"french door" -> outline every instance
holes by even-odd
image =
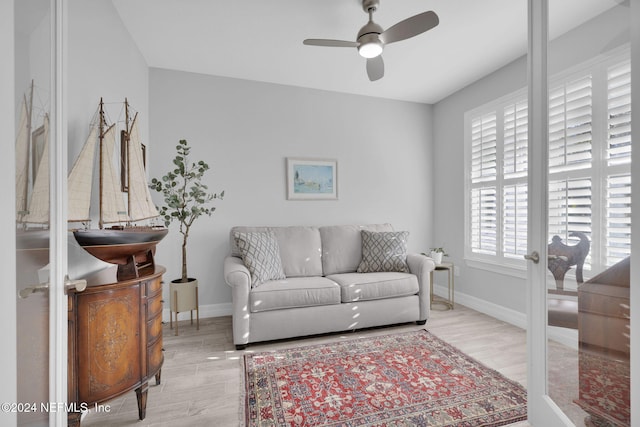
[[[16,108],[15,159],[15,203],[16,243],[15,247],[16,297],[16,398],[7,409],[17,416],[10,422],[22,426],[66,426],[67,378],[67,307],[64,287],[67,267],[66,186],[66,130],[63,117],[63,77],[65,0],[24,1],[15,0],[14,5],[14,61],[8,61],[15,66],[15,102]]]
[[[631,164],[632,140],[640,141],[637,105],[640,86],[637,69],[640,1],[602,0],[598,2],[573,2],[569,9],[565,0],[529,0],[529,105],[528,260],[528,360],[529,422],[535,426],[587,426],[596,425],[629,426],[634,415],[638,424],[638,413],[632,414],[632,395],[631,372],[638,343],[633,340],[638,297],[630,283],[633,277],[631,200],[638,200],[631,188],[632,176],[639,177]],[[556,29],[568,21],[581,19],[579,30],[561,33]]]

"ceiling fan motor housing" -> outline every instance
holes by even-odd
[[[379,25],[372,21],[370,21],[360,29],[357,35],[357,42],[364,43],[373,41],[378,40],[378,36],[383,32],[383,28]]]
[[[379,36],[383,32],[382,27],[370,20],[359,32],[357,38],[358,44],[358,51],[360,55],[366,58],[373,58],[381,54],[384,46],[384,44]]]

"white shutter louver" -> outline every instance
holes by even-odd
[[[505,107],[504,112],[504,154],[503,171],[505,178],[512,178],[525,177],[527,173],[528,161],[527,162],[528,150],[528,108],[527,99]]]
[[[522,256],[527,253],[527,202],[528,198],[527,189],[527,184],[518,184],[504,186],[503,205],[503,253],[505,257],[522,259]]]
[[[629,61],[608,68],[607,78],[608,82],[607,93],[608,111],[607,156],[609,165],[625,164],[631,162],[631,65]]]
[[[592,152],[592,86],[591,75],[567,83],[556,89],[551,91],[549,97],[549,167],[551,173],[563,171],[587,168],[591,166]]]
[[[554,235],[558,235],[567,244],[572,245],[576,244],[580,239],[570,236],[571,233],[576,231],[584,233],[591,241],[592,225],[592,185],[590,177],[585,179],[563,180],[555,180],[549,182],[549,204],[548,208],[549,212],[549,242]],[[590,261],[590,254],[584,264],[585,271],[589,269]]]
[[[471,224],[472,244],[472,250],[478,253],[496,255],[497,231],[497,212],[496,187],[486,187],[472,190],[471,199],[471,203],[472,207],[471,211],[472,219]]]
[[[497,173],[497,150],[496,139],[497,131],[496,114],[493,112],[474,119],[472,120],[472,133],[471,178],[473,183],[496,179]]]
[[[606,231],[606,265],[612,265],[625,258],[631,254],[631,178],[630,174],[625,174],[616,176],[609,176],[607,180],[607,191],[606,204],[607,208]]]

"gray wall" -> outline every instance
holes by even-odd
[[[112,120],[117,120],[121,113],[121,106],[110,103],[123,103],[126,96],[133,108],[141,112],[139,124],[143,138],[148,137],[149,110],[148,105],[148,68],[144,59],[122,22],[111,1],[107,0],[92,1],[73,0],[69,1],[68,57],[68,87],[69,149],[70,165],[76,157],[85,141],[91,119],[96,111],[100,98],[103,97]]]
[[[464,175],[464,113],[472,109],[526,86],[526,61],[523,57],[441,101],[434,106],[434,149],[439,159],[434,163],[434,197],[437,202],[434,207],[435,240],[446,247],[449,257],[460,269],[460,276],[456,278],[456,292],[467,294],[522,313],[526,312],[525,299],[525,280],[488,271],[467,267],[464,261]]]
[[[193,159],[204,159],[212,167],[206,182],[213,191],[225,190],[225,199],[215,204],[218,209],[211,218],[203,217],[195,224],[189,243],[189,275],[200,279],[200,301],[211,314],[224,313],[231,298],[230,288],[224,283],[222,272],[223,259],[228,252],[228,232],[233,225],[315,225],[390,222],[397,230],[410,230],[409,250],[424,251],[432,244],[432,175],[433,167],[431,107],[423,104],[394,101],[161,69],[150,69],[150,95],[151,139],[155,148],[150,155],[150,176],[159,177],[171,168],[177,141],[185,138],[191,143]],[[338,160],[338,201],[292,201],[286,199],[285,157],[329,158]],[[174,223],[170,233],[158,246],[157,261],[168,268],[166,279],[176,279],[180,273],[180,236]],[[160,194],[155,193],[156,201],[161,202]]]
[[[148,141],[149,129],[149,110],[148,106],[149,88],[148,78],[149,70],[145,61],[123,24],[115,8],[110,0],[94,0],[89,2],[81,0],[70,0],[68,10],[68,96],[67,100],[68,134],[68,164],[70,169],[87,137],[89,125],[97,110],[100,98],[104,99],[107,115],[113,121],[124,120],[123,102],[126,97],[134,110],[140,111],[139,122],[141,135],[150,151],[153,144]],[[69,274],[72,278],[109,265],[89,255],[77,245],[71,233],[68,238],[69,246]],[[93,228],[98,226],[96,209],[92,208]],[[94,191],[92,206],[97,206],[97,192]],[[97,180],[94,176],[94,189],[97,185]]]

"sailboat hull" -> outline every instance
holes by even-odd
[[[17,272],[24,272],[35,273],[44,266],[49,263],[49,249],[50,231],[47,229],[33,229],[29,230],[16,230],[16,251],[17,263],[21,266]],[[31,281],[26,283],[37,283],[32,280],[36,279],[31,277]]]
[[[133,228],[90,230],[80,230],[74,231],[74,236],[79,245],[85,250],[95,257],[108,263],[117,264],[126,264],[131,261],[131,257],[145,257],[149,251],[155,252],[155,246],[168,234],[168,229],[164,228],[149,228],[143,227],[137,228]]]

